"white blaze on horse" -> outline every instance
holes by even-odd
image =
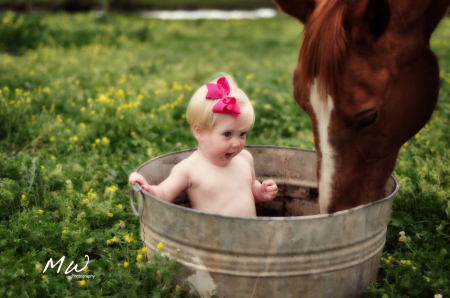
[[[311,117],[317,155],[317,172],[320,213],[331,213],[351,208],[381,199],[384,195],[384,186],[393,170],[401,146],[425,125],[435,108],[439,91],[439,71],[437,58],[430,49],[429,39],[450,5],[450,0],[275,0],[282,11],[300,20],[304,25],[303,37],[298,64],[294,72],[294,96],[299,105]]]

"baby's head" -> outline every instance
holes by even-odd
[[[207,95],[215,92],[208,92],[208,88],[206,84],[200,87],[193,95],[188,105],[186,115],[187,120],[192,130],[195,125],[199,125],[203,132],[208,133],[212,131],[215,124],[225,117],[243,117],[248,120],[249,125],[249,129],[253,126],[255,119],[254,109],[247,95],[240,89],[238,87],[235,81],[228,75],[221,74],[209,82],[208,84],[217,84],[219,80],[223,83],[226,81],[229,85],[230,93],[225,97],[230,98],[235,98],[238,108],[233,108],[233,112],[227,113],[228,112],[222,113],[216,111],[225,104],[221,103],[216,106],[217,103],[222,100],[221,98],[217,99],[213,96],[214,99],[207,99]],[[225,76],[225,80],[221,78]],[[232,107],[233,103],[229,106]]]

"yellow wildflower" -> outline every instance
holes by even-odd
[[[129,243],[133,241],[133,233],[129,234],[128,234],[124,236],[125,241]]]
[[[97,193],[92,189],[90,189],[88,193],[89,198],[90,197],[95,198],[97,197]]]
[[[115,215],[111,212],[110,212],[106,215],[109,217],[113,217]]]
[[[127,268],[129,266],[129,262],[125,261],[123,264],[124,268]]]
[[[66,234],[67,231],[66,230],[62,230],[62,234]]]
[[[142,254],[139,253],[136,258],[137,261],[141,261],[143,257]]]
[[[81,287],[85,286],[86,282],[85,280],[81,280],[80,282],[79,280],[79,284]]]
[[[38,213],[41,215],[45,214],[44,213],[44,211],[40,209],[39,208]]]
[[[111,240],[109,238],[107,241],[106,239],[106,244],[109,245],[111,244]]]
[[[178,285],[176,285],[175,290],[176,291],[180,291],[181,289],[182,288]]]
[[[134,136],[135,134],[135,132],[133,131],[129,133],[131,134],[129,135]]]
[[[147,249],[148,248],[144,247],[140,250],[144,253],[146,253]]]
[[[46,275],[42,275],[42,279],[46,279],[47,278]]]
[[[122,209],[123,205],[122,207],[122,204],[118,204],[117,207],[120,209]]]
[[[110,240],[113,242],[117,242],[118,240],[116,236],[115,236]]]
[[[43,92],[47,94],[51,94],[51,91],[49,87],[44,87]]]
[[[26,195],[24,194],[22,194],[21,198],[24,199],[26,199]]]
[[[157,245],[157,249],[158,249],[162,250],[164,248],[164,244],[161,242],[160,241]]]

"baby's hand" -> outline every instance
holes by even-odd
[[[265,180],[261,185],[261,197],[262,201],[268,201],[272,200],[276,197],[278,190],[278,188],[276,184],[273,180]]]
[[[141,188],[149,192],[150,186],[144,177],[140,174],[136,172],[133,172],[129,177],[129,182],[132,186],[136,181],[141,187]]]

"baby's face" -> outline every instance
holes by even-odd
[[[252,123],[249,123],[249,120],[241,115],[234,119],[230,114],[229,117],[224,117],[215,124],[211,132],[203,135],[200,148],[201,148],[203,154],[209,161],[218,166],[225,166],[229,164],[233,157],[239,154],[244,149],[247,133],[251,127]]]

